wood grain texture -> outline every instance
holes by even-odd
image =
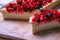
[[[15,37],[22,38],[23,38],[24,34],[28,32],[27,31],[29,30],[29,25],[27,24],[30,24],[26,21],[19,21],[7,20],[3,20],[2,15],[0,12],[0,34],[3,34]],[[26,27],[27,27],[27,28],[26,29]]]

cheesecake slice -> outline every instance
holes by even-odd
[[[32,30],[33,34],[36,34],[37,32],[46,30],[58,27],[60,27],[60,12],[59,12],[55,10],[47,9],[48,10],[43,10],[43,11],[39,13],[35,13],[32,17],[31,16],[29,21],[32,25]]]
[[[28,2],[26,2],[26,0],[23,0],[21,1],[21,0],[16,0],[16,2],[15,3],[10,3],[10,4],[6,5],[6,7],[4,7],[4,8],[0,9],[1,12],[2,12],[3,16],[4,19],[18,19],[18,20],[20,19],[20,20],[29,20],[29,19],[34,14],[34,12],[40,12],[40,9],[44,9],[44,8],[51,8],[51,9],[53,8],[60,3],[60,0],[50,0],[50,1],[47,0],[47,1],[45,0],[45,1],[43,1],[42,0],[40,1],[39,0],[36,2],[32,0],[32,1],[28,1]],[[26,4],[29,3],[28,5]],[[30,3],[32,3],[30,4]],[[13,4],[11,5],[11,4]],[[15,6],[17,6],[15,7]],[[27,7],[27,6],[29,6]],[[34,3],[34,4],[33,4]],[[38,4],[39,4],[39,5]],[[27,5],[27,6],[26,5]],[[37,6],[38,5],[38,6]],[[17,7],[17,8],[16,8]]]

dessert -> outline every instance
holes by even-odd
[[[53,28],[60,27],[60,12],[56,10],[49,9],[45,9],[43,10],[39,13],[35,13],[32,17],[31,16],[29,21],[32,25],[32,31],[34,34],[40,31],[47,30]]]
[[[5,5],[7,6],[1,9],[0,10],[2,12],[4,19],[15,19],[28,20],[30,16],[32,16],[34,12],[40,12],[40,9],[43,8],[43,9],[46,8],[53,8],[60,3],[60,0],[17,0],[14,2],[10,3],[7,5]],[[53,6],[52,7],[52,5],[53,5]]]

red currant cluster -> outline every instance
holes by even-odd
[[[15,3],[11,3],[7,5],[6,6],[7,11],[10,12],[15,12],[13,11],[18,12],[22,12],[23,11],[28,12],[28,11],[32,12],[33,10],[41,8],[42,6],[47,4],[48,3],[52,2],[52,0],[16,0],[16,2]]]
[[[54,20],[58,20],[56,21],[60,22],[60,12],[57,11],[57,10],[45,9],[40,11],[42,12],[40,13],[35,13],[33,17],[32,22],[38,22],[36,23],[46,22],[50,22]]]

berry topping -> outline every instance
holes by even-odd
[[[34,0],[34,2],[37,2],[39,0]]]
[[[38,9],[43,5],[41,3],[36,6],[35,7],[34,9]]]
[[[22,1],[21,1],[17,3],[19,4],[18,5],[22,6],[20,5],[22,5]]]
[[[38,18],[36,19],[37,23],[40,23],[40,18]]]
[[[43,1],[42,5],[46,5],[47,3],[47,1]]]
[[[58,22],[60,22],[60,12],[58,12],[57,10],[45,9],[42,12],[39,13],[36,13],[33,15],[34,18],[32,19],[33,21],[32,22],[37,22],[37,23],[45,22],[46,23],[46,22],[50,22],[54,20],[57,20]],[[34,19],[34,20],[33,19]]]
[[[42,6],[47,4],[48,3],[52,2],[52,0],[16,0],[16,2],[8,4],[7,6],[6,4],[6,8],[8,12],[12,12],[17,11],[18,12],[22,12],[22,10],[26,12],[29,12],[27,11],[31,12],[35,9],[36,11],[36,9],[40,9]]]
[[[39,9],[40,7],[38,5],[33,9]]]
[[[7,5],[6,8],[8,12],[13,12],[17,10],[17,5],[15,3],[11,3]]]
[[[51,0],[47,0],[48,3],[49,1],[49,3],[53,1]]]
[[[8,8],[7,11],[9,12],[13,12],[15,10],[12,8]]]
[[[32,5],[33,5],[33,2],[29,3]]]
[[[26,12],[28,12],[30,8],[29,6],[26,6],[24,10]]]
[[[58,18],[57,19],[60,24],[60,12],[58,12]]]
[[[17,7],[15,6],[13,7],[16,12],[17,8]]]
[[[45,17],[50,19],[51,17],[52,19],[53,15],[52,13],[47,13],[49,14],[45,14]]]
[[[58,15],[59,20],[60,19],[60,15]]]

